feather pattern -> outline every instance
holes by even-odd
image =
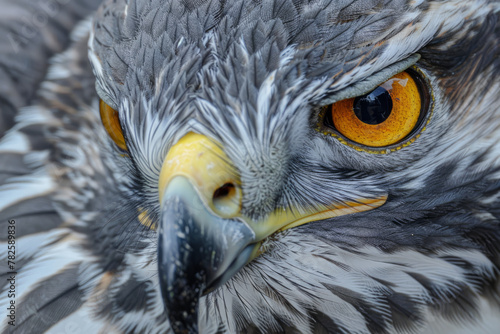
[[[8,220],[16,220],[17,324],[13,330],[4,317],[1,324],[3,332],[171,333],[161,296],[157,264],[157,233],[152,227],[159,216],[158,180],[165,153],[186,133],[193,130],[218,140],[242,177],[244,213],[258,220],[276,209],[318,206],[388,194],[387,204],[375,210],[315,222],[269,236],[262,245],[263,254],[240,270],[229,282],[201,299],[198,325],[201,333],[409,333],[464,332],[493,333],[500,327],[498,314],[500,271],[500,170],[499,81],[499,4],[495,1],[262,0],[256,1],[186,0],[182,1],[106,0],[96,12],[92,24],[86,18],[99,1],[9,3],[0,27],[0,72],[0,158],[0,248],[6,249]],[[378,85],[377,74],[419,53],[418,67],[432,89],[433,115],[425,130],[412,145],[382,155],[356,150],[316,130],[322,102],[336,94],[365,94],[357,88]],[[18,35],[23,55],[14,56],[5,46],[13,35],[6,24],[49,4],[48,20],[38,31],[40,38]],[[112,143],[99,121],[97,92],[104,101],[118,110],[129,150],[126,157]],[[6,254],[0,253],[2,291],[7,290]],[[0,310],[10,303],[6,293],[0,294]],[[139,218],[141,212],[148,212],[149,219]]]

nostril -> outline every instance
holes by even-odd
[[[220,187],[214,191],[212,200],[214,209],[216,213],[224,217],[232,217],[238,214],[240,210],[241,194],[240,188],[229,182],[224,184]]]
[[[225,184],[216,190],[214,191],[213,198],[215,200],[221,198],[226,197],[230,195],[234,192],[235,188],[235,186],[231,183],[227,183]]]

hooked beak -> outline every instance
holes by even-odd
[[[359,200],[354,203],[335,203],[328,207],[298,208],[291,210],[277,210],[261,221],[254,221],[242,212],[242,200],[243,196],[239,174],[219,145],[205,136],[189,132],[172,147],[166,157],[160,174],[159,191],[161,210],[159,225],[158,257],[159,275],[163,299],[173,331],[177,333],[198,333],[197,315],[198,303],[201,296],[221,286],[242,268],[247,263],[258,255],[261,241],[275,232],[310,222],[361,211],[371,210],[385,203],[386,196]]]
[[[197,333],[197,305],[200,297],[208,289],[217,287],[226,281],[248,262],[253,253],[255,234],[245,223],[234,219],[224,219],[215,215],[206,209],[192,185],[184,176],[177,176],[170,183],[165,193],[159,232],[158,264],[164,302],[174,331],[181,333]]]

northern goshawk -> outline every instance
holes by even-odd
[[[192,0],[20,1],[0,0],[0,247],[2,332],[8,333],[435,333],[500,333],[500,5],[499,1],[349,0]]]

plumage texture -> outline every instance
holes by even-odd
[[[243,212],[258,220],[277,208],[300,207],[388,194],[387,204],[374,210],[312,223],[272,235],[263,246],[266,252],[246,266],[227,283],[201,300],[198,325],[202,333],[415,333],[458,332],[495,333],[500,327],[499,307],[500,229],[500,149],[499,94],[500,44],[499,3],[495,1],[259,0],[107,1],[92,15],[99,1],[60,2],[34,38],[25,36],[17,51],[4,39],[25,13],[42,12],[42,2],[1,3],[8,9],[0,18],[0,249],[6,249],[8,220],[16,219],[17,261],[17,325],[11,328],[4,317],[3,332],[170,333],[157,279],[157,233],[140,222],[138,210],[147,209],[153,222],[159,217],[158,179],[162,163],[170,147],[187,132],[194,130],[218,140],[242,176]],[[418,53],[421,57],[417,65],[429,81],[433,92],[433,115],[423,134],[409,146],[387,154],[373,154],[356,150],[316,130],[320,107],[379,84],[380,75]],[[130,154],[124,158],[108,138],[99,119],[96,89],[107,103],[118,109]],[[2,289],[7,287],[6,251],[1,251]],[[10,300],[2,290],[0,309],[5,310]]]

